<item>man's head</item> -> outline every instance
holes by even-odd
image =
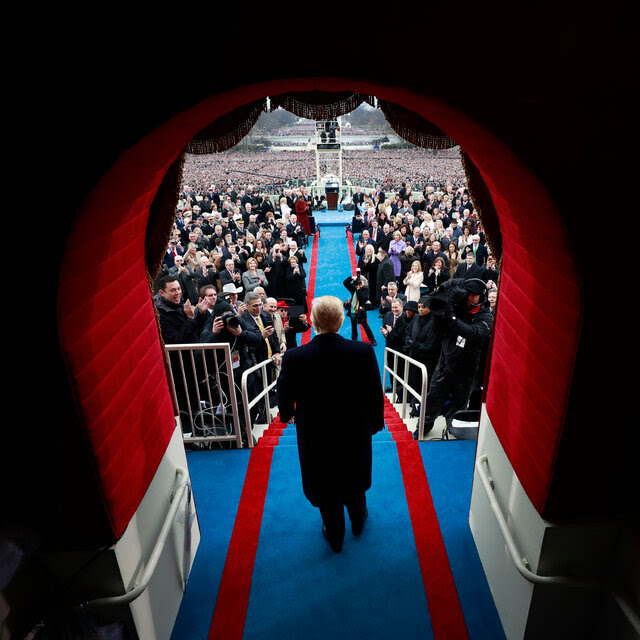
[[[471,251],[468,251],[465,257],[467,265],[469,265],[473,264],[476,260],[475,254]]]
[[[340,329],[344,320],[344,310],[342,301],[334,296],[322,296],[313,300],[311,312],[311,321],[317,334],[332,333],[337,333]]]
[[[390,296],[392,296],[392,297],[396,295],[398,291],[398,287],[396,282],[394,281],[390,281],[387,286],[387,290]]]
[[[262,300],[260,295],[254,291],[252,291],[246,294],[244,302],[246,303],[248,312],[254,317],[258,317],[262,309]]]
[[[174,257],[174,263],[176,267],[181,267],[184,263],[184,259],[182,256],[178,255]]]
[[[159,283],[159,294],[168,302],[175,304],[179,304],[181,299],[182,293],[180,283],[175,276],[164,276]]]
[[[441,251],[441,244],[440,242],[436,240],[437,241],[432,242],[432,249],[433,253],[437,253]]]
[[[264,288],[260,286],[258,286],[253,289],[253,291],[259,295],[262,302],[264,303],[264,302],[266,298],[266,292]]]
[[[480,305],[482,296],[486,294],[486,285],[481,279],[472,278],[465,281],[463,287],[468,293],[467,297],[464,303],[465,309],[470,310]]]
[[[392,302],[391,306],[391,310],[394,316],[399,316],[403,311],[403,304],[401,300],[397,299]]]
[[[272,297],[267,297],[264,302],[264,306],[265,310],[271,314],[273,316],[277,309],[277,304],[278,304],[276,299]]]
[[[217,300],[217,291],[215,287],[211,285],[206,285],[201,287],[199,291],[199,296],[207,301],[210,309],[214,309],[213,308]]]
[[[234,267],[234,260],[232,259],[227,259],[225,262],[225,268],[230,271],[233,271]]]
[[[369,231],[365,229],[366,230],[363,230],[361,235],[364,242],[366,242],[370,239],[370,235]]]

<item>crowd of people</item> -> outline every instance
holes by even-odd
[[[204,194],[210,191],[225,191],[230,184],[251,184],[258,190],[271,194],[280,193],[291,180],[302,180],[310,184],[316,175],[315,156],[306,151],[250,152],[231,151],[214,154],[196,155],[186,154],[183,172],[184,182],[192,187],[195,192]],[[449,180],[458,185],[465,181],[458,148],[437,152],[437,156],[430,150],[414,148],[406,150],[348,150],[343,152],[343,179],[355,185],[368,186],[380,185],[388,192],[399,191],[402,182],[409,182],[417,188],[423,189],[430,184],[444,184]]]
[[[352,297],[344,302],[352,323],[352,338],[356,340],[360,324],[371,342],[375,343],[365,310],[378,309],[382,321],[381,333],[387,347],[409,356],[426,366],[429,394],[423,433],[430,431],[439,412],[446,405],[445,418],[449,429],[455,412],[466,408],[473,389],[481,385],[487,344],[498,295],[499,270],[494,256],[490,253],[479,216],[464,185],[458,186],[451,181],[441,187],[430,186],[416,194],[408,182],[389,197],[381,191],[367,194],[358,189],[354,195],[356,210],[347,231],[354,235],[358,270],[343,282]],[[408,384],[414,389],[419,389],[417,368],[410,367]]]
[[[309,216],[311,199],[302,191],[295,193],[284,189],[278,208],[274,209],[272,201],[250,187],[236,191],[232,185],[225,193],[199,194],[186,185],[179,196],[177,212],[162,266],[155,282],[155,301],[164,342],[168,344],[228,343],[232,354],[234,383],[238,386],[242,373],[256,364],[271,359],[268,375],[275,375],[282,353],[297,345],[297,335],[310,329],[307,313],[307,240],[311,232]],[[173,355],[178,407],[200,407],[191,387],[182,383],[181,368],[177,355]],[[250,378],[251,391],[256,389],[262,375],[258,370]],[[196,377],[201,380],[203,365],[196,360]]]
[[[368,324],[367,311],[377,309],[382,322],[381,336],[386,345],[426,364],[430,389],[441,394],[428,405],[448,403],[449,410],[463,407],[472,388],[481,380],[482,359],[498,292],[498,265],[488,249],[481,222],[458,169],[418,190],[408,179],[367,190],[358,188],[353,195],[353,218],[346,231],[353,236],[358,270],[343,282],[351,297],[343,302],[352,324],[352,338],[357,340],[360,325],[373,345],[377,340]],[[310,329],[307,304],[306,246],[311,231],[310,218],[313,202],[306,189],[280,189],[275,199],[254,185],[225,181],[221,188],[205,179],[186,182],[180,195],[170,240],[155,288],[156,302],[165,343],[228,342],[234,355],[234,378],[256,363],[271,359],[270,378],[277,376],[282,353],[297,346],[297,335]],[[449,333],[455,333],[465,357],[455,366],[443,359]],[[450,298],[445,313],[431,311],[446,290]],[[417,158],[409,153],[404,172]],[[451,388],[457,389],[456,403],[451,401]]]

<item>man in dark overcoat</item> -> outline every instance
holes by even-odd
[[[310,503],[319,508],[323,522],[323,532],[335,552],[341,551],[345,532],[344,506],[348,508],[354,536],[362,532],[368,514],[365,493],[371,486],[372,452],[371,436],[384,428],[383,405],[384,401],[378,364],[372,346],[366,343],[348,340],[337,334],[344,320],[343,302],[334,296],[323,296],[312,302],[311,321],[317,335],[308,344],[285,352],[277,387],[280,418],[284,423],[295,416],[303,490]]]

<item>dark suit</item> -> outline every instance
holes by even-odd
[[[475,253],[477,265],[481,267],[484,266],[488,257],[488,251],[485,245],[479,244],[478,245]],[[466,246],[463,250],[462,255],[463,259],[469,252],[473,252],[473,244]]]
[[[477,265],[475,262],[467,269],[467,265],[465,261],[458,266],[454,275],[454,278],[464,278],[465,280],[471,278],[478,278],[486,281],[486,269]]]
[[[372,453],[371,436],[384,428],[383,406],[384,401],[378,364],[372,347],[365,343],[348,340],[335,333],[319,334],[308,344],[285,352],[277,387],[280,419],[285,422],[295,415],[303,489],[305,495],[312,505],[320,508],[330,542],[341,549],[345,526],[343,505],[347,506],[353,526],[362,525],[365,517],[365,492],[371,485]],[[356,379],[358,400],[354,401]]]
[[[266,340],[262,337],[261,332],[253,316],[246,309],[240,317],[243,333],[247,332],[247,345],[255,363],[259,363],[265,360],[269,357],[267,344]],[[279,353],[280,349],[275,330],[267,340],[271,349],[271,353]],[[267,322],[273,322],[265,311],[260,318],[266,329]]]
[[[209,285],[215,286],[216,290],[219,290],[218,284],[219,280],[219,273],[213,269],[208,269],[204,274],[202,269],[198,269],[193,273],[198,291],[202,286]]]
[[[234,284],[236,287],[242,283],[236,281],[233,277],[233,273],[228,270],[229,269],[225,269],[219,273],[219,278],[221,289],[227,284]]]
[[[384,303],[380,307],[379,311],[381,315],[391,312],[391,304],[393,303],[385,299]],[[407,298],[405,294],[398,292],[394,299],[397,299],[403,302],[403,306],[407,303]]]
[[[382,286],[386,287],[389,282],[396,281],[392,260],[387,256],[385,259],[379,262],[376,277],[376,284],[375,299],[371,301],[376,304],[380,304],[380,299],[383,294]],[[386,289],[384,289],[385,293],[386,296]]]
[[[383,237],[383,230],[379,227],[376,228],[370,227],[370,237],[371,241],[377,249],[380,245],[380,243]],[[363,228],[367,228],[366,226]]]

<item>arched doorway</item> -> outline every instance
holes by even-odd
[[[114,535],[122,534],[154,471],[175,424],[165,373],[163,357],[145,269],[144,242],[149,209],[164,175],[194,135],[210,122],[251,101],[289,91],[353,91],[372,95],[407,108],[435,124],[465,150],[479,171],[491,194],[504,237],[500,317],[496,323],[491,374],[487,394],[487,411],[533,505],[542,512],[547,496],[571,381],[581,311],[580,280],[566,241],[561,217],[542,186],[502,142],[464,115],[435,100],[400,88],[333,77],[281,80],[250,85],[206,99],[170,119],[121,156],[92,192],[75,221],[62,267],[58,308],[60,339],[94,452]],[[527,232],[542,217],[549,235],[559,241],[545,244]],[[97,284],[79,307],[74,297],[80,280],[87,277]],[[91,233],[95,220],[100,220],[102,235],[98,239]],[[557,276],[549,280],[544,266],[553,262]],[[138,445],[136,452],[119,445],[125,439]],[[152,424],[154,438],[146,437]]]

